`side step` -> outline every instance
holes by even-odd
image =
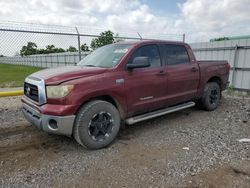
[[[159,110],[155,111],[140,115],[126,119],[126,123],[130,125],[139,122],[153,118],[164,115],[181,110],[195,106],[195,102],[187,102],[189,103],[185,103],[178,105],[174,106]]]

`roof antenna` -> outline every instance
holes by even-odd
[[[142,39],[142,37],[139,33],[138,31],[137,33],[140,38],[141,41]]]

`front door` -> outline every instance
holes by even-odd
[[[149,57],[150,67],[144,68],[138,68],[131,70],[127,70],[125,73],[125,86],[127,99],[128,109],[128,114],[133,115],[153,110],[164,106],[166,102],[166,70],[162,63],[158,45],[146,45],[141,47],[136,50],[130,59],[128,63],[133,63],[133,59],[136,57]]]

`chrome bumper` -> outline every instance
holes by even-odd
[[[25,117],[31,124],[35,126],[39,129],[50,133],[59,134],[69,136],[73,135],[72,134],[73,127],[74,123],[75,115],[67,116],[55,116],[42,114],[33,108],[28,105],[24,103],[23,104],[22,111]],[[56,121],[56,125],[55,127],[55,123]]]

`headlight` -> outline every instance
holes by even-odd
[[[49,98],[62,98],[69,94],[72,90],[74,86],[75,85],[60,85],[58,86],[46,86],[47,96]]]

